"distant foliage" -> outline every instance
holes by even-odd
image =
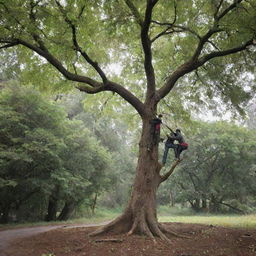
[[[183,203],[187,202],[195,211],[202,211],[219,212],[224,210],[239,213],[251,211],[256,208],[255,194],[256,196],[255,166],[256,140],[255,131],[251,131],[245,128],[230,124],[226,122],[210,123],[198,123],[196,133],[189,138],[190,144],[189,149],[180,169],[176,171],[168,186],[167,183],[161,190],[159,197],[164,203],[170,202],[170,197],[176,203]]]
[[[8,222],[11,217],[15,219],[37,219],[42,218],[46,215],[52,219],[56,219],[58,211],[62,211],[67,206],[63,219],[69,217],[76,207],[81,203],[86,201],[89,206],[92,202],[93,195],[109,187],[112,182],[111,177],[107,172],[111,165],[111,154],[104,148],[100,144],[89,130],[85,127],[81,121],[72,121],[67,119],[65,111],[52,102],[44,98],[35,90],[18,86],[6,86],[0,92],[0,206],[1,222]]]

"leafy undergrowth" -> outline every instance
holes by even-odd
[[[87,235],[96,228],[80,228],[66,229],[64,228],[51,231],[28,238],[17,240],[11,246],[7,253],[8,256],[40,256],[44,255],[59,256],[82,256],[86,255],[91,256],[112,256],[116,255],[129,256],[176,256],[187,255],[194,256],[198,255],[221,256],[256,256],[256,230],[238,229],[219,227],[207,225],[176,223],[167,223],[169,229],[177,233],[188,236],[189,239],[173,237],[169,237],[171,241],[170,243],[165,242],[157,238],[155,244],[151,239],[135,235],[131,236],[121,235],[107,235],[95,237],[90,237]],[[110,239],[115,239],[117,242],[109,242]]]

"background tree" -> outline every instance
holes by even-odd
[[[158,103],[176,87],[180,86],[182,91],[178,94],[198,101],[207,94],[213,100],[215,95],[220,95],[224,101],[229,102],[241,111],[241,103],[248,99],[250,92],[244,90],[241,84],[235,84],[227,79],[227,83],[215,82],[216,78],[213,74],[225,74],[230,72],[230,76],[238,70],[251,72],[255,67],[251,57],[256,53],[249,50],[255,43],[255,29],[256,15],[255,0],[215,1],[172,1],[148,0],[144,2],[128,0],[111,2],[102,0],[96,1],[67,1],[63,3],[57,0],[41,1],[32,1],[2,0],[0,4],[1,22],[1,48],[6,49],[20,45],[20,56],[25,60],[30,59],[30,65],[23,65],[29,71],[33,71],[39,77],[46,71],[52,75],[47,78],[60,85],[59,73],[70,81],[79,82],[74,84],[78,89],[91,94],[110,91],[119,95],[135,109],[142,119],[142,131],[139,146],[139,156],[135,179],[130,201],[122,215],[97,233],[104,232],[110,229],[116,232],[141,233],[151,237],[156,236],[167,239],[163,232],[167,230],[156,220],[156,191],[159,185],[170,176],[171,171],[161,176],[158,161],[158,146],[154,141],[150,121],[155,117]],[[195,81],[193,85],[186,88],[181,85],[182,80],[191,76],[184,76],[194,71],[206,75],[210,82],[202,87],[202,83]],[[123,68],[119,78],[108,72],[114,62],[118,62]],[[50,70],[48,62],[56,69]],[[43,61],[42,56],[48,63]]]
[[[196,135],[190,137],[193,142],[190,148],[190,153],[182,164],[181,169],[174,176],[169,186],[176,195],[176,202],[188,202],[195,211],[199,211],[220,212],[224,208],[228,209],[232,212],[240,213],[246,211],[250,211],[250,206],[256,203],[251,200],[255,195],[255,190],[252,188],[256,186],[252,171],[255,164],[254,154],[256,149],[254,143],[254,133],[244,128],[229,124],[225,122],[220,122],[215,124],[199,123]]]
[[[110,160],[112,155],[101,146],[89,130],[85,128],[81,121],[71,121],[66,119],[66,113],[54,103],[47,101],[36,91],[30,88],[10,85],[0,91],[0,136],[1,140],[0,149],[0,210],[2,222],[8,222],[11,214],[15,215],[18,220],[27,219],[39,219],[47,212],[46,220],[56,220],[58,211],[62,211],[59,219],[63,220],[68,218],[79,204],[84,202],[92,206],[92,198],[94,194],[105,190],[113,182],[112,175],[107,174],[108,169],[112,169]],[[42,198],[42,204],[38,203],[38,197]]]
[[[106,100],[103,98],[96,101],[93,98],[88,100],[88,96],[76,91],[71,94],[62,96],[58,103],[65,108],[68,114],[68,117],[73,119],[82,121],[85,127],[87,127],[107,150],[111,152],[112,168],[108,174],[112,180],[115,179],[115,182],[111,184],[112,189],[100,197],[98,193],[94,194],[99,198],[102,205],[109,207],[123,207],[128,200],[128,195],[130,191],[132,183],[132,178],[134,174],[136,154],[137,146],[135,149],[133,145],[137,145],[137,131],[138,129],[134,123],[134,120],[127,121],[129,114],[119,106],[113,103],[115,106],[115,110],[111,104],[106,105]],[[94,109],[98,109],[97,113]],[[108,98],[107,101],[112,100]]]
[[[61,125],[64,112],[56,110],[55,106],[48,104],[39,97],[38,93],[29,91],[18,87],[11,87],[9,90],[5,89],[1,91],[1,119],[0,123],[1,131],[1,178],[2,182],[1,191],[1,209],[3,221],[8,221],[8,217],[11,210],[18,209],[28,198],[42,189],[49,190],[48,181],[50,177],[51,171],[60,168],[60,159],[58,155],[63,146],[62,139],[56,135],[63,136],[63,130]]]
[[[255,116],[256,108],[256,99],[254,98],[250,103],[247,108],[247,116],[246,125],[247,125],[249,129],[254,129],[255,131],[256,127],[256,120]]]

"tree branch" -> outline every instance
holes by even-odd
[[[142,17],[141,16],[139,12],[131,0],[125,0],[126,5],[128,6],[132,13],[134,17],[138,24],[142,27],[143,23]]]
[[[144,104],[134,95],[128,90],[126,89],[122,86],[121,85],[111,81],[107,81],[109,82],[104,87],[92,88],[82,84],[77,85],[76,88],[80,90],[81,91],[87,92],[89,94],[94,94],[103,91],[108,91],[115,92],[132,105],[137,111],[140,115],[142,117],[146,115],[146,112]]]
[[[79,13],[77,18],[80,19],[82,16],[86,6],[84,5],[83,5]]]
[[[103,86],[102,83],[100,83],[96,81],[85,76],[77,75],[70,72],[63,66],[61,62],[52,55],[51,54],[48,50],[43,48],[43,49],[28,42],[21,39],[13,39],[13,42],[17,42],[16,43],[24,46],[30,49],[46,59],[49,63],[57,69],[63,76],[69,80],[77,82],[85,83],[93,87],[98,88]],[[0,43],[3,42],[0,38]]]
[[[157,99],[156,97],[157,102],[158,102],[166,96],[173,88],[176,82],[179,78],[192,71],[196,69],[198,66],[196,62],[191,60],[181,65],[168,77],[167,78],[165,84],[158,90],[157,90],[156,95]]]
[[[198,59],[193,59],[193,58],[187,62],[183,64],[172,73],[168,78],[164,86],[157,91],[157,100],[159,101],[163,98],[171,91],[175,84],[178,79],[184,75],[194,70],[203,65],[208,61],[214,58],[219,57],[227,56],[228,55],[237,53],[247,49],[247,48],[252,45],[256,45],[255,40],[251,39],[250,40],[243,44],[243,45],[229,49],[221,51],[215,51],[204,56]]]
[[[161,183],[168,179],[169,177],[173,172],[176,167],[182,160],[178,160],[174,162],[174,163],[171,167],[171,168],[167,173],[160,177],[160,183]]]
[[[173,29],[174,32],[187,32],[185,31],[189,32],[194,35],[199,39],[201,39],[200,35],[195,31],[192,29],[191,28],[179,25],[175,25],[174,23],[162,22],[156,21],[154,20],[151,22],[161,26],[167,26],[166,30]],[[180,30],[175,30],[175,29],[179,29]]]
[[[5,49],[18,45],[18,43],[17,42],[13,42],[11,43],[7,43],[6,45],[0,46],[0,49]],[[1,40],[0,39],[0,41],[1,41]]]
[[[221,20],[224,16],[237,7],[237,5],[243,1],[244,0],[234,0],[234,3],[229,6],[224,10],[223,11],[218,17],[216,12],[216,15],[215,20],[217,21]],[[219,7],[216,9],[218,10],[220,9],[222,2],[221,0]]]
[[[249,46],[254,45],[255,45],[255,43],[253,39],[250,39],[250,40],[240,46],[225,50],[221,51],[216,51],[206,55],[198,59],[198,65],[201,66],[206,62],[213,58],[226,56],[228,55],[237,53],[247,49]]]
[[[202,37],[201,37],[196,50],[192,58],[195,59],[196,59],[199,57],[206,42],[209,42],[210,37],[214,34],[223,30],[219,28],[218,22],[226,15],[235,8],[236,8],[238,3],[242,2],[244,0],[235,0],[233,4],[232,4],[227,8],[218,16],[217,15],[222,4],[222,0],[217,7],[216,11],[214,15],[215,22],[212,28],[210,28],[208,32]]]
[[[182,30],[178,30],[172,29],[171,31],[169,27],[167,28],[163,31],[158,34],[152,39],[151,38],[151,43],[152,43],[162,36],[168,35],[176,33],[180,33],[184,31]]]
[[[28,41],[17,38],[0,38],[0,44],[5,44],[0,47],[3,48],[8,48],[17,45],[22,45],[38,54],[43,57],[63,75],[66,79],[80,83],[76,88],[89,94],[93,94],[104,91],[110,91],[115,92],[123,98],[135,108],[141,116],[146,115],[145,107],[143,103],[134,95],[126,89],[120,85],[110,81],[107,81],[104,77],[105,84],[99,82],[86,76],[78,75],[67,70],[61,62],[48,51],[40,37],[35,33],[31,33],[32,38],[35,40],[36,44],[34,44]],[[73,23],[67,19],[66,22],[70,22],[69,24],[72,29],[72,36],[74,46],[78,49],[81,54],[86,58],[85,53],[79,47],[76,36],[76,29]],[[33,22],[36,17],[33,9],[35,6],[31,3],[29,17]],[[97,62],[92,63],[97,70]],[[103,79],[104,74],[102,71],[101,76]],[[100,69],[98,69],[98,70],[100,74]]]
[[[226,15],[235,8],[236,8],[238,4],[244,0],[235,0],[233,4],[230,5],[217,16],[222,4],[222,0],[219,4],[215,13],[215,22],[212,28],[210,28],[208,32],[203,36],[199,36],[196,32],[190,30],[190,32],[194,34],[199,38],[199,42],[191,60],[190,60],[179,67],[174,73],[170,75],[167,81],[162,88],[157,91],[157,101],[158,101],[167,95],[171,91],[175,84],[178,79],[184,75],[196,69],[201,66],[212,58],[224,56],[235,53],[245,50],[248,46],[253,44],[253,40],[250,40],[243,45],[239,47],[234,48],[223,51],[216,51],[206,55],[200,58],[199,57],[205,45],[209,40],[212,35],[218,32],[222,31],[218,26],[218,22]],[[173,24],[165,23],[157,23],[163,25],[167,25],[171,26]]]
[[[116,83],[109,81],[104,85],[88,77],[74,74],[65,69],[63,65],[52,55],[47,51],[47,52],[23,40],[17,39],[16,42],[32,50],[37,53],[44,58],[69,80],[73,81],[87,84],[91,86],[91,87],[82,84],[75,87],[80,90],[88,93],[93,94],[104,91],[112,91],[117,93],[134,107],[138,112],[142,116],[146,114],[145,108],[143,103],[134,95],[129,91],[122,86]],[[0,42],[1,44],[1,39]]]
[[[156,40],[162,36],[171,34],[177,32],[175,33],[183,32],[185,30],[184,27],[175,25],[177,18],[177,4],[175,0],[174,3],[174,18],[172,22],[170,23],[166,22],[162,23],[154,20],[151,22],[161,26],[167,26],[167,28],[154,37],[151,41],[152,43]],[[175,28],[177,28],[180,30],[175,30]],[[188,30],[190,29],[185,29]]]
[[[144,53],[144,65],[147,81],[147,88],[146,101],[149,101],[154,97],[155,93],[155,78],[154,69],[152,63],[152,58],[151,41],[148,34],[151,22],[152,12],[155,5],[158,1],[159,0],[147,0],[147,4],[146,8],[145,15],[141,31],[141,40]]]
[[[216,10],[214,14],[214,19],[216,20],[218,13],[224,0],[220,0],[219,4],[217,5]]]
[[[201,53],[204,46],[206,42],[209,42],[210,37],[214,34],[221,31],[222,30],[215,28],[210,29],[203,37],[201,37],[196,50],[195,51],[193,56],[192,59],[197,59]]]
[[[66,23],[68,24],[72,31],[72,39],[74,47],[75,50],[79,52],[80,52],[83,57],[96,71],[99,74],[103,81],[104,85],[107,83],[107,78],[105,74],[101,68],[99,67],[98,63],[92,60],[84,50],[79,46],[77,38],[77,30],[75,25],[74,24],[68,17],[65,10],[58,0],[55,0],[56,3],[59,9],[63,16]]]

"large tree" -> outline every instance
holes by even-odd
[[[245,91],[241,84],[233,84],[234,77],[241,72],[254,69],[254,63],[250,58],[254,53],[252,48],[255,43],[256,11],[256,0],[190,0],[184,1],[142,0],[93,0],[0,0],[1,23],[0,36],[1,48],[6,50],[15,47],[20,58],[29,61],[30,65],[23,64],[23,68],[26,72],[30,71],[43,81],[47,81],[46,73],[51,72],[47,79],[53,84],[64,84],[63,79],[74,81],[73,86],[89,94],[112,92],[118,95],[132,106],[141,117],[142,127],[136,175],[130,199],[122,215],[95,233],[101,233],[106,231],[136,233],[144,234],[150,237],[158,236],[167,239],[164,233],[169,231],[157,221],[156,208],[156,192],[159,185],[168,178],[178,162],[175,162],[170,171],[160,175],[161,166],[158,162],[158,145],[153,139],[151,120],[156,116],[158,104],[170,94],[183,78],[189,74],[195,73],[197,79],[193,78],[192,86],[182,88],[179,97],[192,98],[201,92],[213,99],[213,95],[220,95],[227,102],[229,98],[238,109],[251,91]],[[108,71],[113,67],[117,62],[121,70],[117,75]],[[226,74],[229,79],[217,81],[216,74],[219,78]],[[202,86],[205,77],[208,77],[204,90]],[[50,69],[48,63],[56,69]]]

